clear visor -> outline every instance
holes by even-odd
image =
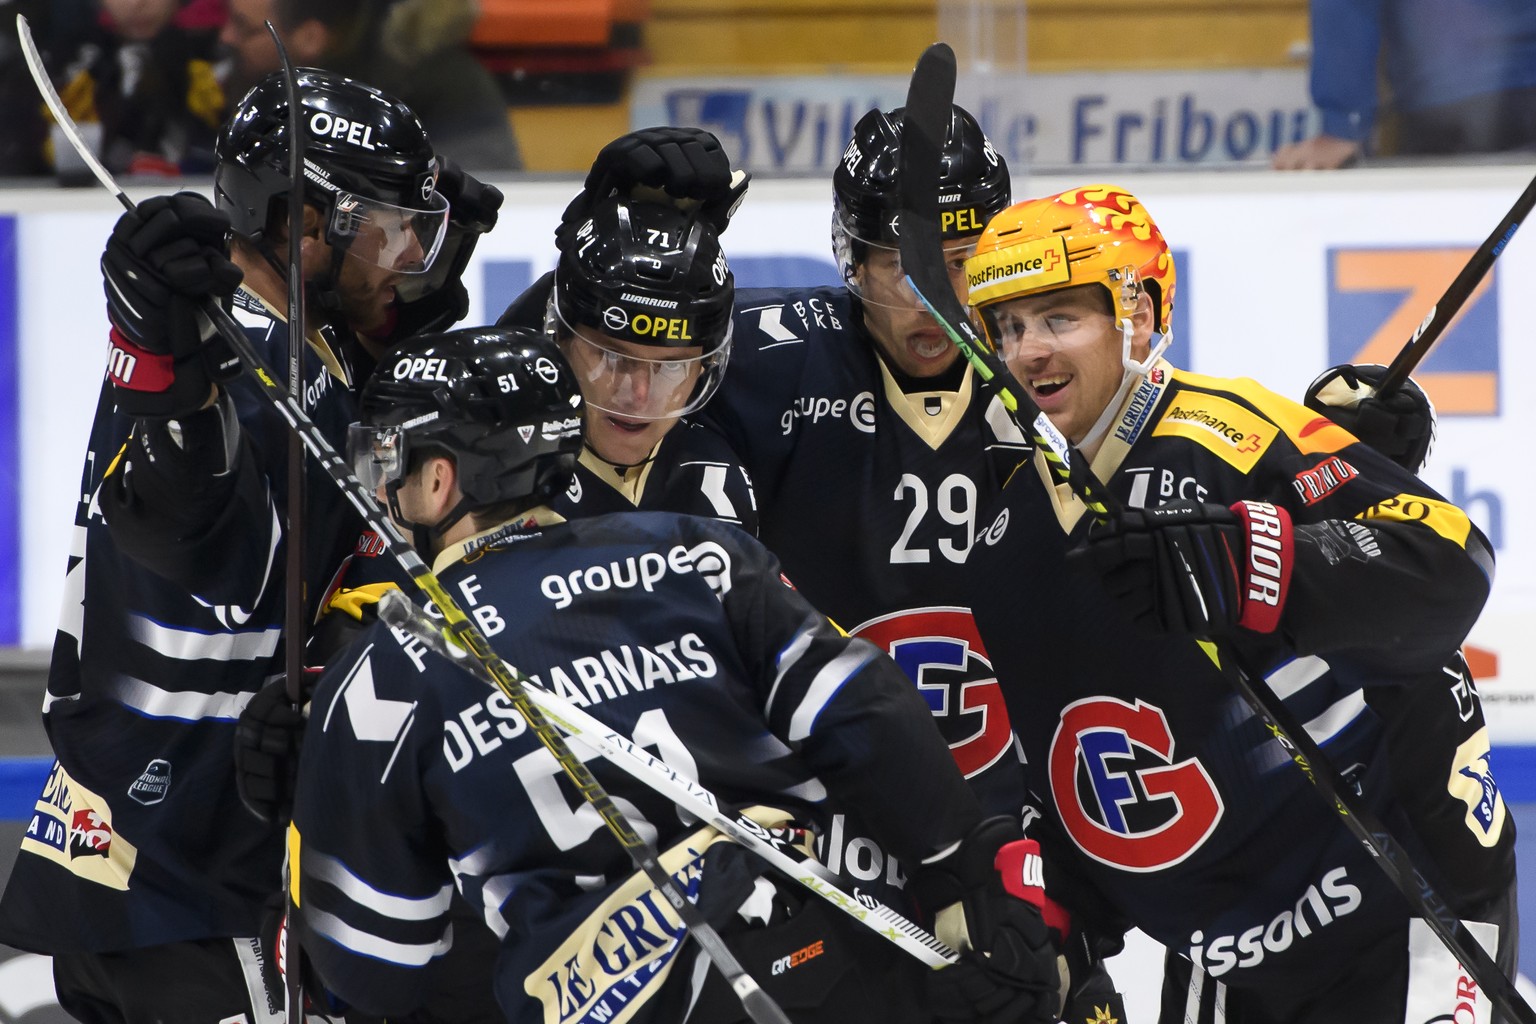
[[[996,349],[1005,361],[1011,362],[1020,357],[1027,347],[1031,350],[1057,351],[1096,342],[1113,323],[1113,317],[1103,313],[1087,312],[1076,308],[1049,311],[1039,314],[1024,312],[1022,303],[1003,302],[984,308],[982,315],[986,330]]]
[[[557,304],[552,304],[566,355],[576,373],[585,403],[591,408],[624,420],[648,421],[682,417],[702,407],[717,390],[728,359],[732,333],[729,320],[724,337],[709,352],[693,346],[671,347],[642,345],[612,339],[586,326],[569,324],[561,314]],[[645,350],[655,351],[655,356],[639,354]]]
[[[355,422],[348,427],[347,448],[348,461],[356,478],[370,492],[376,491],[379,487],[399,479],[404,475],[406,463],[406,435],[402,426],[370,426]]]
[[[911,310],[927,311],[910,282],[899,249],[887,243],[869,242],[850,235],[850,239],[861,242],[865,257],[862,263],[854,264],[850,261],[842,270],[847,288],[866,304],[904,311]],[[949,242],[944,245],[944,265],[952,287],[962,305],[967,304],[968,292],[965,270],[966,260],[975,253],[976,243],[972,240]]]
[[[407,274],[425,273],[431,267],[441,248],[449,220],[449,205],[441,193],[433,192],[425,208],[406,208],[349,193],[339,196],[332,216],[331,235],[333,243],[342,245],[347,255],[396,273]]]

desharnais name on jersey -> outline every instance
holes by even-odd
[[[1088,561],[1065,558],[1089,526],[1085,508],[1052,480],[1039,456],[1012,477],[987,519],[967,566],[974,607],[1027,759],[1026,773],[1062,849],[1045,851],[1055,898],[1073,905],[1088,928],[1136,925],[1230,987],[1257,991],[1318,991],[1350,968],[1353,950],[1406,935],[1408,910],[1401,896],[1193,639],[1140,628],[1112,600]],[[1471,914],[1513,881],[1513,827],[1492,778],[1486,727],[1469,683],[1456,673],[1458,647],[1486,600],[1492,571],[1491,549],[1463,512],[1330,421],[1247,380],[1202,377],[1159,364],[1127,398],[1091,468],[1130,506],[1151,507],[1182,499],[1228,505],[1244,498],[1285,509],[1296,526],[1289,599],[1275,634],[1239,630],[1227,642],[1281,697],[1368,807],[1436,858],[1426,871],[1459,911]]]
[[[296,806],[301,919],[306,949],[329,987],[354,1006],[374,1013],[399,1013],[421,999],[422,967],[448,949],[448,894],[456,887],[503,941],[495,982],[500,1003],[518,1024],[601,1020],[651,1000],[667,983],[693,984],[692,950],[673,911],[643,878],[505,696],[423,650],[415,641],[377,624],[326,672],[313,699]],[[829,799],[858,804],[881,836],[908,864],[962,833],[981,811],[955,771],[927,710],[900,672],[869,644],[846,637],[780,579],[778,564],[762,546],[735,527],[701,518],[635,511],[569,521],[541,509],[525,519],[471,539],[436,559],[443,583],[509,662],[710,789],[730,809],[764,805],[824,825]],[[686,890],[708,892],[712,878],[698,824],[626,775],[592,759],[592,772]]]
[[[281,669],[287,425],[244,375],[225,386],[243,438],[222,491],[194,475],[177,478],[175,460],[160,474],[129,435],[136,425],[115,410],[110,386],[103,387],[90,437],[67,572],[66,600],[49,671],[43,712],[56,761],[27,826],[0,910],[0,942],[41,952],[121,950],[199,938],[256,935],[264,901],[281,886],[282,831],[255,819],[236,798],[232,751],[235,721],[252,694]],[[305,356],[306,409],[334,443],[341,443],[353,414],[350,369],[317,335]],[[310,463],[306,556],[310,566],[334,565],[357,530],[356,518],[317,465]],[[279,316],[243,290],[237,296],[237,313],[259,353],[273,366],[286,357],[287,331]],[[218,426],[203,436],[224,459]]]
[[[1024,799],[1012,737],[986,645],[976,629],[963,580],[965,559],[977,539],[980,509],[1000,490],[1007,473],[1027,454],[1027,442],[1000,404],[963,364],[935,390],[903,392],[863,327],[860,303],[843,287],[739,291],[731,363],[719,392],[699,415],[726,437],[757,485],[761,536],[802,594],[852,634],[869,639],[895,658],[929,704],[963,772],[989,812],[1017,814]],[[890,902],[903,876],[859,827],[839,823],[824,860]]]

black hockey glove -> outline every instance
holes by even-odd
[[[1058,1021],[1059,999],[1058,947],[1066,927],[1065,914],[1045,897],[1038,843],[1024,838],[1018,823],[1006,817],[993,817],[978,824],[953,852],[917,871],[906,888],[919,911],[940,938],[962,954],[956,964],[930,972],[927,981],[928,1007],[936,1020],[1008,1024]]]
[[[232,379],[241,369],[236,357],[198,308],[209,298],[229,299],[243,278],[241,270],[226,256],[225,237],[230,228],[230,219],[199,194],[187,192],[151,198],[120,217],[101,258],[108,313],[112,326],[109,371],[120,410],[132,416],[173,418],[198,410],[209,400],[214,383]]]
[[[701,216],[722,234],[746,192],[751,175],[744,172],[732,172],[730,162],[718,139],[709,131],[687,127],[661,126],[637,130],[613,140],[598,153],[581,191],[566,208],[556,232],[557,244],[562,250],[588,217],[595,202],[616,194],[631,199],[637,187],[655,189],[676,200],[697,201]]]
[[[1150,628],[1202,637],[1226,635],[1238,627],[1269,634],[1278,627],[1289,589],[1294,554],[1292,524],[1288,511],[1265,502],[1241,501],[1230,507],[1181,501],[1151,509],[1128,509],[1112,522],[1091,524],[1085,544],[1068,554],[1071,561],[1087,560],[1134,621]]]
[[[1417,474],[1427,459],[1435,436],[1436,418],[1433,406],[1425,392],[1409,378],[1398,390],[1383,399],[1376,395],[1374,386],[1385,377],[1386,367],[1377,364],[1335,366],[1324,372],[1306,390],[1304,404],[1355,435],[1358,439],[1409,471]]]
[[[290,820],[296,786],[298,765],[306,719],[304,714],[290,702],[285,678],[278,678],[260,689],[241,712],[236,725],[234,751],[237,791],[246,808],[264,823],[283,823]]]
[[[499,188],[479,180],[448,159],[439,156],[438,192],[450,203],[450,220],[441,248],[431,267],[425,273],[406,277],[398,284],[394,323],[381,342],[392,344],[418,333],[445,330],[465,317],[469,310],[469,297],[461,278],[481,235],[493,229],[505,197]]]

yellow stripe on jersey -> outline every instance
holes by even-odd
[[[1182,390],[1174,395],[1152,431],[1153,436],[1181,436],[1194,441],[1245,474],[1250,471],[1281,431],[1277,426],[1236,403],[1214,395]]]
[[[1356,518],[1364,520],[1377,519],[1385,521],[1419,523],[1431,529],[1440,536],[1465,549],[1471,530],[1471,522],[1462,510],[1449,503],[1420,495],[1400,494],[1363,510]]]
[[[301,855],[302,841],[300,833],[296,825],[290,822],[286,835],[286,842],[288,853],[288,862],[287,867],[289,882],[289,896],[294,907],[302,909],[300,880],[301,874]]]
[[[1250,378],[1215,378],[1178,371],[1177,378],[1192,385],[1230,393],[1245,400],[1261,411],[1264,417],[1280,427],[1302,454],[1334,453],[1356,443],[1357,439],[1348,431],[1303,405],[1270,390]]]
[[[104,479],[111,476],[117,469],[126,453],[126,451],[129,443],[125,442],[112,459],[107,468],[104,474]]]

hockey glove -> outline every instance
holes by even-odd
[[[632,198],[637,187],[659,190],[676,201],[697,201],[701,216],[722,234],[747,190],[750,177],[746,172],[732,172],[729,159],[716,136],[705,130],[686,127],[662,126],[635,130],[611,142],[598,153],[581,191],[566,209],[556,233],[557,245],[563,250],[573,235],[588,218],[595,202],[614,195]]]
[[[216,382],[232,379],[239,371],[239,361],[198,308],[209,298],[229,299],[242,279],[242,271],[226,256],[225,237],[231,226],[228,217],[195,192],[153,197],[120,217],[101,258],[108,313],[112,325],[109,370],[119,408],[131,416],[175,418],[204,407]]]
[[[1304,404],[1350,432],[1361,441],[1411,472],[1417,473],[1427,459],[1435,436],[1436,418],[1433,406],[1425,392],[1411,379],[1406,380],[1398,390],[1384,398],[1377,396],[1374,386],[1385,377],[1386,367],[1377,364],[1335,366],[1324,372],[1307,389]]]
[[[1059,1002],[1058,946],[1067,926],[1065,912],[1045,897],[1038,843],[1024,838],[1018,823],[1006,817],[993,817],[978,824],[956,849],[919,870],[906,887],[921,915],[931,923],[936,935],[962,954],[958,963],[930,972],[926,983],[929,1008],[936,1020],[1004,1024],[1057,1021]]]
[[[1225,635],[1240,627],[1267,634],[1278,628],[1288,592],[1294,555],[1292,522],[1287,510],[1265,502],[1242,501],[1230,506],[1177,502],[1151,509],[1128,509],[1110,523],[1093,523],[1083,546],[1068,554],[1073,562],[1086,558],[1133,620],[1149,628],[1204,637]]]
[[[262,822],[281,823],[290,820],[296,787],[298,766],[306,719],[304,713],[292,705],[286,689],[286,678],[278,678],[260,689],[241,712],[236,725],[234,752],[237,790],[244,805]]]
[[[380,342],[392,344],[418,333],[445,330],[465,317],[469,310],[468,292],[462,281],[462,276],[481,236],[496,225],[504,198],[500,189],[479,180],[448,159],[439,156],[438,192],[449,202],[450,220],[441,249],[432,265],[425,273],[405,278],[398,283],[394,322]]]

